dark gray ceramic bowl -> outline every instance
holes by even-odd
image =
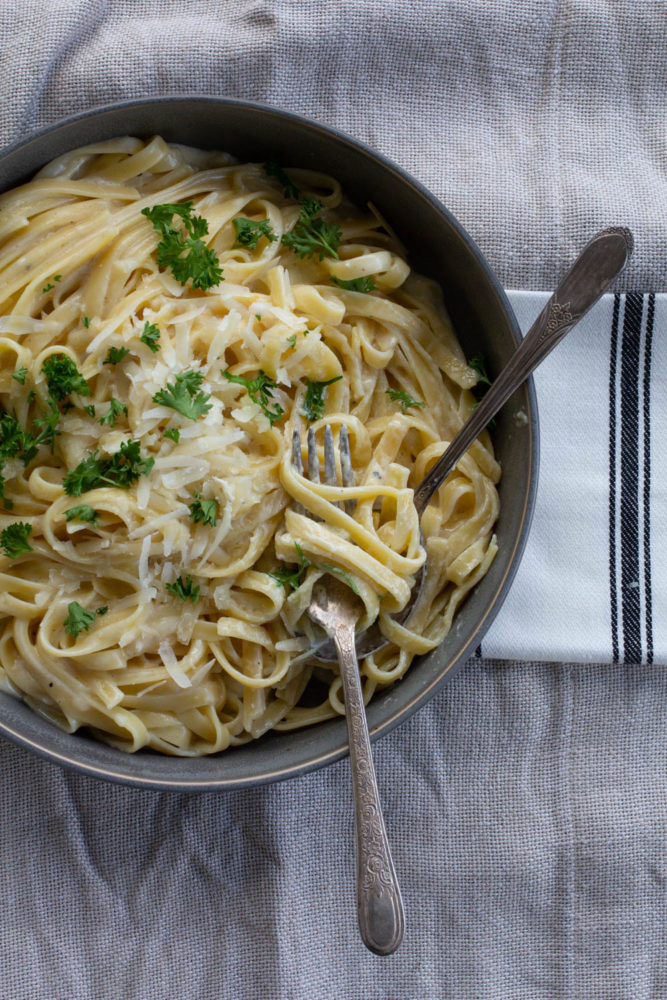
[[[440,282],[459,339],[467,356],[484,353],[491,373],[497,373],[519,342],[518,325],[503,291],[476,245],[446,209],[423,187],[400,168],[349,137],[289,113],[240,101],[202,97],[168,97],[120,104],[91,111],[37,133],[0,155],[0,192],[26,181],[46,162],[77,146],[121,135],[162,135],[166,140],[228,151],[241,160],[264,160],[271,154],[284,164],[323,170],[339,179],[350,197],[362,205],[371,199],[407,246],[411,267]],[[346,724],[342,719],[288,734],[269,733],[259,741],[212,757],[185,759],[144,751],[128,756],[82,734],[67,735],[14,699],[0,694],[0,734],[50,760],[88,774],[141,787],[180,790],[239,788],[295,776],[335,761],[347,752]],[[367,712],[372,737],[387,733],[426,703],[475,649],[503,601],[518,564],[525,543],[534,501],[538,466],[537,410],[531,381],[516,393],[500,414],[492,437],[504,474],[500,485],[499,552],[489,572],[458,611],[453,629],[439,648],[415,662],[403,680],[374,699]],[[529,419],[516,419],[521,410]]]

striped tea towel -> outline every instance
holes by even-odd
[[[514,660],[649,663],[667,663],[667,348],[660,340],[667,328],[667,295],[631,293],[605,296],[534,373],[540,424],[540,472],[535,514],[524,556],[506,601],[482,643],[482,656]],[[549,298],[548,293],[518,292],[508,293],[522,330],[526,332]]]

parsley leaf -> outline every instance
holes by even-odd
[[[484,384],[490,387],[491,383],[486,370],[486,365],[484,357],[481,355],[477,355],[468,360],[468,366],[474,370],[475,370],[478,376],[478,384]]]
[[[297,200],[299,198],[300,192],[298,188],[290,179],[286,172],[280,165],[275,158],[271,158],[262,166],[268,177],[275,177],[283,187],[283,194],[285,198]]]
[[[282,565],[275,570],[268,573],[277,583],[293,590],[297,589],[303,581],[303,574],[311,567],[317,570],[324,570],[342,577],[355,594],[359,594],[359,590],[351,576],[345,570],[327,563],[318,564],[314,563],[305,556],[298,542],[294,542],[299,562],[299,566]]]
[[[90,405],[83,405],[83,409],[90,417],[95,418],[96,416],[96,407],[92,404]]]
[[[193,288],[207,289],[217,285],[224,279],[217,255],[213,249],[207,247],[201,238],[208,234],[208,222],[200,216],[192,215],[193,202],[189,201],[179,204],[164,204],[142,209],[142,214],[147,217],[162,238],[157,247],[157,261],[161,269],[170,268],[175,279],[183,286],[191,279]],[[174,214],[181,219],[185,231],[174,228],[172,224]]]
[[[269,401],[273,395],[272,390],[278,387],[276,383],[261,369],[255,379],[247,379],[242,376],[234,375],[228,370],[223,370],[221,373],[228,381],[245,387],[251,400],[259,405],[272,426],[284,413],[284,409],[277,403],[274,410],[270,410]]]
[[[55,288],[55,284],[61,280],[62,276],[61,274],[55,274],[52,279],[48,284],[42,288],[42,294],[45,294]]]
[[[339,279],[335,277],[331,277],[331,282],[341,288],[362,293],[369,293],[377,289],[376,283],[372,277],[360,277],[352,279]]]
[[[150,324],[146,321],[144,325],[144,329],[139,339],[148,346],[152,353],[156,353],[159,349],[160,329],[154,324]]]
[[[347,584],[355,594],[359,595],[359,590],[350,574],[341,568],[332,565],[327,563],[322,563],[315,567],[338,575],[339,575]]]
[[[4,412],[0,414],[0,461],[5,461],[23,453],[31,446],[32,442],[31,438],[23,432],[20,425],[14,416],[8,413]]]
[[[98,527],[98,520],[99,516],[98,512],[88,505],[79,505],[67,509],[65,512],[66,521],[69,522],[75,520],[81,522],[90,523],[94,527]]]
[[[55,354],[50,356],[43,362],[42,371],[46,376],[49,394],[56,402],[64,400],[74,391],[82,396],[91,396],[91,390],[88,384],[79,371],[74,361],[68,356],[64,354]]]
[[[281,585],[296,590],[301,584],[303,575],[309,567],[313,566],[313,563],[305,556],[298,542],[294,542],[299,561],[299,565],[291,569],[289,565],[283,565],[273,571],[268,572],[268,575]]]
[[[236,242],[233,247],[245,247],[251,249],[255,249],[260,239],[264,237],[270,242],[275,242],[277,238],[268,220],[263,220],[259,222],[247,218],[237,217],[232,220],[236,235]]]
[[[52,454],[53,454],[55,443],[55,439],[60,433],[57,429],[57,425],[60,415],[57,404],[53,398],[49,397],[47,401],[49,409],[48,413],[42,417],[34,420],[35,427],[42,428],[33,439],[28,435],[25,436],[26,444],[29,438],[31,442],[31,448],[27,448],[22,458],[26,465],[37,452],[37,449],[43,444],[49,445]]]
[[[21,385],[25,385],[26,377],[28,373],[28,367],[20,367],[12,373],[12,378]]]
[[[66,474],[63,480],[63,489],[68,495],[77,496],[94,489],[106,486],[127,489],[137,481],[141,475],[147,475],[153,467],[154,458],[141,459],[140,442],[130,440],[121,445],[119,451],[107,459],[99,459],[97,451],[93,452],[80,462],[76,468]]]
[[[0,463],[18,456],[23,462],[26,467],[37,453],[39,446],[44,443],[50,444],[52,448],[58,431],[54,429],[59,417],[59,412],[57,406],[53,400],[49,398],[50,414],[43,418],[34,420],[35,427],[44,426],[44,430],[40,431],[36,436],[23,431],[16,418],[6,412],[0,413]]]
[[[424,401],[414,399],[408,394],[402,390],[388,389],[387,388],[386,393],[392,401],[400,403],[402,413],[405,413],[411,407],[415,407],[424,408],[426,405]]]
[[[289,337],[286,338],[287,343],[290,344],[291,348],[295,349],[296,346],[297,334],[294,334]]]
[[[217,502],[215,499],[203,500],[200,495],[195,489],[194,494],[194,501],[190,506],[190,515],[193,522],[196,523],[201,522],[215,527],[217,519]]]
[[[324,412],[324,390],[330,385],[340,380],[344,376],[340,375],[325,381],[312,381],[307,378],[307,390],[303,406],[302,413],[310,423],[321,418]]]
[[[167,383],[166,388],[158,391],[153,397],[153,402],[173,409],[190,419],[195,420],[209,412],[212,405],[208,401],[211,395],[197,390],[199,390],[204,377],[202,373],[194,370],[188,370],[176,376],[174,383]]]
[[[114,398],[110,399],[110,407],[105,415],[98,419],[98,422],[102,425],[107,425],[114,427],[117,420],[123,413],[126,417],[128,413],[128,407]]]
[[[101,608],[94,612],[88,610],[82,607],[77,601],[68,603],[68,615],[64,623],[65,631],[76,639],[82,631],[88,631],[96,620],[97,615],[101,615],[105,613],[108,608]]]
[[[129,353],[129,349],[124,347],[118,348],[111,346],[109,349],[107,356],[103,362],[103,364],[115,365],[122,361]]]
[[[20,554],[34,551],[27,541],[32,532],[32,525],[24,522],[16,522],[9,525],[0,532],[0,546],[8,557],[13,558]]]
[[[342,233],[339,226],[335,223],[327,223],[319,214],[324,206],[322,202],[316,199],[305,199],[300,202],[301,210],[298,220],[292,230],[282,237],[282,244],[293,250],[296,255],[301,258],[317,256],[320,261],[325,257],[331,257],[338,258],[337,250],[342,238]]]
[[[486,370],[485,358],[481,355],[476,355],[468,361],[469,367],[476,371],[478,378],[478,382],[471,389],[476,401],[474,405],[476,407],[484,396],[491,385],[491,381]],[[496,421],[493,417],[487,425],[488,430],[496,427]]]
[[[183,600],[189,600],[195,604],[199,598],[200,589],[200,585],[195,585],[190,575],[184,578],[179,576],[174,584],[166,584],[165,589],[171,594]]]
[[[164,437],[172,440],[176,443],[179,443],[180,439],[180,430],[177,428],[169,428],[164,431]]]
[[[90,325],[91,319],[87,316],[83,316],[82,319],[82,323],[85,328],[88,329]]]

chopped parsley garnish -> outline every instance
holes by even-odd
[[[307,378],[307,389],[302,412],[308,421],[312,422],[321,418],[324,412],[324,403],[325,389],[330,385],[342,379],[343,375],[340,375],[325,381],[312,381]]]
[[[83,317],[82,318],[82,322],[83,326],[87,329],[89,328],[91,322],[90,317],[86,316],[85,316]]]
[[[98,520],[99,516],[98,512],[88,505],[79,505],[66,509],[65,514],[66,522],[75,521],[89,523],[94,527],[98,527]]]
[[[352,279],[339,279],[335,277],[331,277],[331,282],[342,289],[354,291],[367,294],[377,289],[376,283],[373,278],[364,276]]]
[[[46,376],[49,394],[53,399],[59,402],[65,400],[73,391],[83,396],[91,396],[91,391],[89,385],[80,373],[74,361],[68,356],[64,354],[55,354],[50,356],[43,362],[42,371]]]
[[[193,522],[207,524],[215,527],[217,520],[217,502],[214,498],[206,500],[201,498],[200,494],[195,490],[193,495],[194,500],[190,507],[190,516]]]
[[[299,562],[298,566],[283,565],[273,571],[268,572],[268,575],[278,583],[293,590],[297,589],[303,581],[303,574],[311,567],[317,570],[324,570],[342,577],[355,594],[359,594],[359,591],[351,576],[344,570],[327,563],[318,564],[314,563],[305,556],[298,542],[294,542]]]
[[[407,393],[401,390],[387,389],[386,393],[393,402],[400,402],[401,410],[404,414],[411,407],[417,407],[424,408],[426,404],[422,401],[414,399]]]
[[[259,405],[272,426],[284,413],[283,408],[277,403],[272,411],[268,403],[273,395],[272,389],[278,388],[276,384],[266,373],[260,370],[256,379],[247,379],[242,376],[234,375],[228,370],[224,370],[220,373],[230,382],[241,385],[246,389],[251,400]]]
[[[66,474],[63,480],[64,492],[72,496],[78,496],[93,489],[109,486],[126,490],[137,481],[141,475],[147,475],[153,467],[154,458],[141,459],[140,442],[130,440],[121,445],[119,451],[110,457],[101,459],[95,451],[82,460],[76,468]]]
[[[97,616],[104,615],[108,610],[107,606],[99,608],[94,612],[84,609],[78,602],[74,601],[68,604],[68,615],[64,623],[65,631],[74,638],[76,639],[82,631],[88,631],[95,621]]]
[[[290,345],[293,350],[296,346],[297,334],[294,334],[287,338],[286,337],[286,342]]]
[[[255,249],[263,236],[270,242],[275,242],[277,238],[268,220],[263,220],[258,222],[244,217],[237,217],[232,220],[236,235],[236,242],[233,247],[244,247],[250,249]]]
[[[491,384],[486,368],[485,360],[482,355],[476,355],[468,361],[469,367],[476,371],[478,377],[478,381],[476,385],[471,388],[476,401],[474,405],[476,407],[487,392]],[[493,417],[486,426],[491,429],[496,427],[496,421]]]
[[[199,598],[200,589],[200,585],[194,585],[192,578],[189,575],[184,578],[179,576],[174,584],[166,584],[165,589],[171,594],[183,600],[189,600],[195,604]]]
[[[285,171],[274,158],[270,158],[263,166],[265,173],[270,177],[274,177],[283,186],[283,197],[295,200],[299,198],[300,192],[298,188],[290,179]]]
[[[340,576],[352,590],[355,594],[359,595],[359,590],[349,573],[341,568],[332,565],[327,563],[322,563],[315,567]]]
[[[5,412],[0,415],[0,463],[18,456],[26,466],[36,455],[39,447],[43,444],[49,444],[52,449],[57,434],[56,425],[59,417],[59,413],[56,403],[49,398],[49,414],[43,418],[34,420],[35,428],[44,427],[36,435],[23,431],[16,418]]]
[[[122,361],[130,352],[126,347],[117,348],[112,346],[109,349],[107,356],[103,362],[103,364],[115,365]]]
[[[92,404],[88,405],[83,405],[83,409],[87,414],[93,418],[97,417],[96,416],[96,410],[95,405]]]
[[[342,238],[340,227],[334,223],[329,223],[320,217],[320,213],[324,206],[322,202],[316,199],[311,198],[300,201],[301,211],[298,219],[294,227],[282,237],[282,244],[286,246],[301,258],[317,256],[320,261],[325,257],[331,257],[338,258],[337,250]]]
[[[283,565],[267,574],[279,584],[294,590],[298,589],[302,581],[303,575],[313,564],[304,554],[298,542],[294,542],[299,561],[299,565],[294,568],[290,568],[290,565]]]
[[[478,376],[478,386],[480,383],[489,386],[492,384],[487,373],[485,360],[482,355],[476,355],[468,361],[468,366],[476,372]]]
[[[26,465],[36,453],[38,448],[43,444],[49,445],[52,454],[53,452],[55,443],[55,439],[60,433],[57,429],[58,420],[60,415],[57,404],[53,398],[49,397],[47,401],[49,409],[48,413],[44,416],[34,420],[34,426],[41,429],[31,442],[32,446],[22,457]]]
[[[21,385],[25,385],[26,377],[28,373],[28,367],[20,367],[12,373],[12,378]]]
[[[223,273],[216,253],[203,242],[202,237],[208,234],[208,223],[203,217],[192,214],[193,201],[189,201],[179,204],[164,204],[142,209],[142,214],[147,217],[161,237],[157,247],[157,261],[161,269],[170,268],[175,279],[183,286],[191,279],[193,288],[205,290],[218,285],[223,279]],[[177,229],[171,224],[175,215],[182,221],[184,229]]]
[[[11,414],[4,412],[0,414],[0,460],[5,461],[23,453],[26,448],[31,446],[32,442],[31,437],[23,432],[19,423]]]
[[[164,431],[164,437],[172,440],[176,443],[179,443],[180,439],[180,430],[177,428],[169,428]]]
[[[128,416],[128,407],[113,397],[110,401],[110,407],[104,416],[98,419],[98,423],[114,427],[118,418],[122,415]]]
[[[160,331],[157,325],[145,322],[143,331],[139,338],[141,342],[145,343],[154,354],[159,350]]]
[[[204,377],[202,373],[194,370],[188,370],[176,376],[174,383],[167,383],[166,388],[158,391],[153,397],[153,402],[173,409],[190,419],[195,420],[209,411],[212,405],[208,402],[210,394],[199,391]]]
[[[34,551],[27,541],[32,532],[32,525],[24,522],[16,522],[9,525],[0,532],[0,546],[4,552],[8,557],[13,558],[21,554]]]
[[[42,288],[42,293],[45,294],[55,288],[55,284],[61,280],[62,276],[61,274],[56,274],[47,285]]]
[[[34,433],[24,432],[15,417],[6,412],[0,412],[0,498],[5,509],[10,510],[14,503],[5,496],[5,480],[2,474],[2,466],[4,462],[18,456],[26,467],[34,457],[42,444],[49,444],[53,453],[55,438],[58,434],[56,427],[60,415],[55,401],[49,396],[48,402],[49,410],[46,416],[34,420]]]

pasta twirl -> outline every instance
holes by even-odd
[[[127,137],[76,150],[48,164],[31,182],[0,197],[0,425],[4,506],[0,511],[0,684],[70,732],[83,725],[125,751],[146,747],[181,756],[214,753],[276,729],[301,727],[344,712],[337,668],[312,658],[314,634],[305,614],[314,582],[325,572],[337,573],[358,591],[365,607],[362,626],[378,620],[389,644],[361,664],[365,698],[403,676],[413,659],[441,642],[462,599],[484,574],[494,557],[499,469],[484,433],[444,484],[421,520],[429,564],[421,602],[406,627],[391,617],[404,606],[425,557],[412,492],[475,405],[476,372],[465,361],[434,285],[410,271],[392,234],[374,210],[355,208],[329,176],[295,168],[286,174],[215,153]],[[357,485],[345,488],[314,483],[297,472],[290,458],[292,432],[313,426],[320,448],[324,424],[348,430]],[[191,265],[223,272],[208,285],[182,273]],[[313,253],[303,253],[306,239],[316,240]],[[356,500],[351,514],[340,500]]]

